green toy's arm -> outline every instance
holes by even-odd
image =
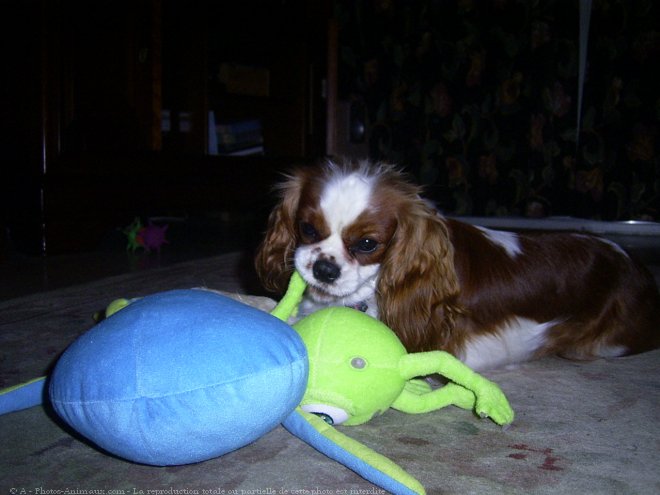
[[[479,375],[449,353],[442,351],[409,354],[402,357],[400,363],[400,370],[404,378],[409,379],[419,376],[424,376],[438,373],[454,382],[432,392],[418,394],[406,388],[392,406],[402,411],[412,413],[421,412],[426,412],[444,407],[451,404],[467,409],[475,408],[476,413],[483,417],[489,417],[498,424],[502,425],[511,423],[514,418],[514,413],[501,389],[494,383]]]
[[[0,390],[0,415],[29,408],[43,403],[47,377],[40,377],[21,384]]]
[[[426,493],[424,487],[413,477],[394,462],[357,441],[343,434],[315,415],[302,411],[299,407],[281,423],[288,431],[331,458],[336,460],[387,491],[397,495],[422,495]]]
[[[286,294],[284,296],[277,305],[271,312],[272,315],[285,322],[293,315],[302,299],[306,286],[306,285],[303,279],[297,271],[292,274]]]
[[[418,414],[430,412],[448,406],[453,405],[468,410],[473,410],[475,406],[476,398],[473,392],[461,386],[454,383],[448,383],[440,388],[423,393],[419,393],[406,387],[392,405],[391,407],[400,411],[411,414]]]

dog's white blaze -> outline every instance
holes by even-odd
[[[340,234],[344,228],[354,222],[357,218],[369,205],[373,185],[371,179],[356,173],[346,175],[342,175],[327,185],[322,194],[320,200],[320,205],[331,232]]]
[[[493,230],[483,227],[477,227],[488,239],[491,242],[503,248],[512,259],[523,252],[520,244],[518,235],[512,232]]]
[[[334,257],[336,262],[342,259],[345,248],[340,234],[333,231],[331,235],[326,239],[317,244],[321,247],[324,254],[329,257]],[[312,248],[312,256],[314,260],[317,257],[314,254]]]
[[[528,319],[519,317],[512,320],[501,328],[494,334],[484,334],[469,341],[460,357],[466,365],[477,371],[492,369],[514,363],[522,362],[531,359],[536,351],[543,345],[547,331],[561,321],[555,320],[549,322],[541,323]]]

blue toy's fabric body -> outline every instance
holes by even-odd
[[[184,464],[206,460],[247,445],[275,427],[299,404],[305,390],[308,371],[306,351],[302,341],[291,327],[273,316],[218,294],[199,290],[179,290],[156,294],[136,301],[94,327],[70,346],[57,363],[50,380],[50,399],[57,413],[76,430],[107,451],[135,462],[158,465]]]

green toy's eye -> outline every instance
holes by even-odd
[[[334,425],[334,423],[333,419],[330,415],[322,413],[313,413],[317,416],[322,419],[323,419],[323,421],[332,426]]]
[[[301,409],[322,419],[329,425],[340,425],[349,419],[349,414],[344,409],[326,404],[307,404],[301,405]]]
[[[358,369],[363,369],[366,367],[367,363],[365,359],[360,357],[356,357],[352,359],[350,363],[353,368]]]

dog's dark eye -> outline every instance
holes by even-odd
[[[353,251],[361,253],[369,253],[374,252],[378,245],[378,242],[372,239],[368,238],[364,238],[355,243],[353,247]]]
[[[314,226],[306,222],[302,222],[300,225],[300,230],[303,236],[308,239],[313,241],[318,239],[319,235],[317,230],[314,227]]]

